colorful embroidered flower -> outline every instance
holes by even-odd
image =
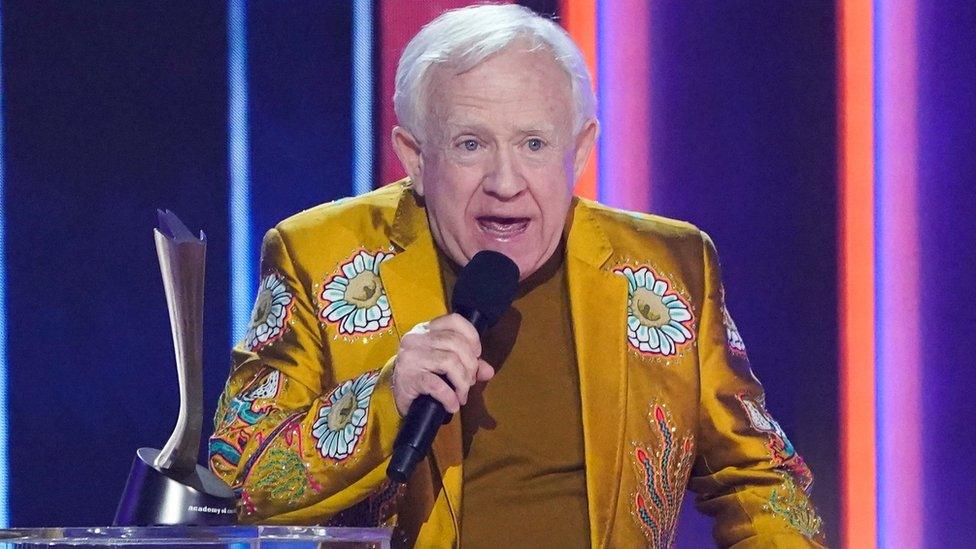
[[[244,345],[249,350],[257,350],[279,339],[287,329],[287,324],[294,302],[293,296],[289,291],[283,276],[277,273],[271,273],[262,279],[253,309],[249,327],[244,337]]]
[[[375,371],[366,373],[353,380],[346,381],[333,391],[319,410],[318,417],[313,426],[312,434],[317,439],[316,446],[322,456],[341,461],[351,455],[366,425],[370,398],[379,378],[379,373]]]
[[[745,394],[738,394],[737,398],[746,413],[752,428],[766,435],[768,439],[767,446],[770,452],[772,462],[774,466],[788,473],[802,490],[809,491],[813,482],[813,475],[803,459],[796,451],[779,424],[766,409],[763,397],[755,398]]]
[[[340,272],[328,278],[319,294],[320,307],[319,320],[337,326],[340,334],[369,334],[389,327],[391,322],[391,312],[388,300],[379,276],[379,268],[381,263],[393,257],[392,253],[377,252],[374,256],[360,249],[350,260],[340,266]]]
[[[649,420],[655,438],[649,448],[637,447],[634,454],[639,478],[638,490],[634,497],[634,513],[643,532],[653,547],[671,547],[674,543],[677,522],[688,476],[694,459],[694,444],[691,434],[677,439],[673,420],[663,405],[653,404]]]
[[[643,354],[668,356],[676,354],[681,346],[693,340],[693,316],[687,301],[672,289],[672,285],[664,278],[656,275],[651,269],[645,266],[635,269],[629,266],[614,269],[614,273],[624,276],[628,282],[629,301],[627,323],[627,337],[631,346]]]
[[[727,343],[731,352],[742,357],[746,355],[746,350],[744,342],[740,334],[734,321],[731,317],[726,307],[723,306],[723,321],[726,331]]]

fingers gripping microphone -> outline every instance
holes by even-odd
[[[459,314],[471,323],[482,337],[501,317],[510,306],[517,289],[519,270],[513,261],[501,253],[485,250],[476,254],[462,270],[455,285],[452,296],[452,311]],[[388,477],[398,483],[406,483],[416,466],[428,453],[439,426],[450,420],[450,416],[439,401],[428,395],[421,395],[412,402],[394,444],[394,451],[387,470]]]

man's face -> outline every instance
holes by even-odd
[[[591,148],[596,129],[595,121],[588,122],[578,136],[573,133],[574,110],[569,77],[546,50],[529,51],[518,42],[465,73],[457,74],[448,68],[436,68],[429,85],[427,134],[413,168],[404,162],[420,194],[424,196],[431,230],[439,248],[460,265],[464,265],[479,251],[487,249],[501,252],[515,261],[524,279],[538,269],[558,247],[570,203],[573,185]]]

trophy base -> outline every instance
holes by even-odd
[[[181,474],[157,468],[154,463],[160,451],[152,448],[141,448],[137,451],[113,524],[114,526],[191,525],[220,526],[236,524],[236,496],[227,485],[206,468],[196,464],[193,474]]]

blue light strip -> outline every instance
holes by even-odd
[[[5,215],[4,143],[3,92],[2,59],[0,59],[0,528],[9,528],[8,489],[8,424],[7,401],[7,338],[6,313]],[[0,44],[2,44],[2,16],[0,16]]]
[[[373,167],[374,161],[373,92],[373,0],[354,0],[353,5],[352,59],[352,130],[353,136],[352,191],[356,196],[373,190],[374,178]]]
[[[233,345],[243,337],[250,317],[251,304],[253,299],[252,288],[256,287],[251,232],[248,104],[247,0],[228,0],[227,30],[228,42],[228,143],[230,251],[230,298],[231,304],[230,333]]]

